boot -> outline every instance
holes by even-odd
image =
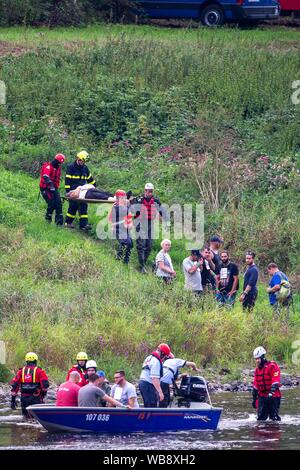
[[[90,231],[92,228],[92,226],[88,224],[82,227],[80,227],[80,230],[85,231]]]
[[[63,225],[63,215],[61,214],[57,215],[56,214],[55,221],[56,225],[61,226]]]

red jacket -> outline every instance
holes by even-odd
[[[88,384],[88,382],[86,379],[86,371],[82,368],[77,365],[74,365],[68,372],[66,379],[66,381],[69,381],[70,375],[71,372],[74,371],[78,372],[80,375],[80,380],[78,383],[79,386],[82,387]]]
[[[21,396],[33,396],[46,395],[49,384],[48,378],[44,370],[34,365],[26,365],[18,371],[16,375],[10,383],[12,390],[13,394],[17,394],[20,388],[21,390]]]
[[[47,175],[53,184],[54,184],[55,188],[59,188],[61,175],[61,167],[55,168],[53,167],[51,162],[48,162],[44,163],[41,169],[40,176],[40,189],[44,189],[48,188],[48,184],[45,181],[43,177]]]
[[[270,392],[272,392],[271,388],[274,383],[278,386],[273,395],[275,397],[281,397],[281,393],[279,387],[281,386],[280,381],[280,369],[278,365],[273,361],[267,361],[262,368],[256,368],[254,375],[253,387],[258,391],[258,395],[262,397],[267,397]]]

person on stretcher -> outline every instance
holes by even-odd
[[[117,200],[116,199],[112,193],[104,191],[104,190],[100,188],[96,188],[91,184],[84,184],[86,185],[78,186],[76,189],[69,192],[66,195],[67,198],[77,200],[75,199],[86,200],[96,200],[94,199],[102,200],[106,200],[109,202],[114,202]]]

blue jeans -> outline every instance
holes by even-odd
[[[229,294],[225,292],[220,292],[216,294],[216,299],[219,304],[223,306],[224,305],[231,307],[233,306],[235,302],[236,294],[234,294],[231,296],[229,296]]]

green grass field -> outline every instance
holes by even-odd
[[[113,191],[120,186],[140,194],[146,181],[153,181],[158,196],[166,203],[205,203],[205,237],[217,232],[221,234],[234,259],[241,264],[246,248],[256,249],[262,275],[269,261],[276,261],[292,277],[295,288],[299,289],[300,237],[299,203],[300,105],[292,104],[293,82],[300,79],[299,31],[281,28],[244,30],[225,28],[215,31],[204,29],[177,29],[142,26],[95,26],[86,28],[31,29],[25,28],[0,29],[0,79],[7,84],[7,104],[0,106],[0,162],[1,166],[0,235],[1,250],[0,303],[2,336],[8,347],[8,367],[18,367],[26,350],[35,349],[53,379],[61,380],[78,350],[86,350],[110,375],[116,367],[124,367],[132,378],[137,378],[144,355],[160,341],[169,342],[177,355],[209,366],[228,367],[234,375],[240,366],[251,363],[251,351],[261,342],[275,358],[291,366],[292,344],[300,335],[299,294],[295,298],[295,310],[288,323],[285,318],[274,318],[265,291],[265,284],[260,285],[259,301],[252,315],[243,313],[238,305],[230,312],[216,309],[213,299],[207,298],[203,310],[183,289],[182,273],[173,287],[165,289],[152,275],[141,277],[137,271],[135,252],[129,270],[115,262],[112,241],[100,242],[95,236],[97,217],[94,207],[90,211],[94,231],[89,237],[46,225],[43,219],[44,202],[38,199],[38,174],[41,162],[59,152],[64,152],[70,162],[79,148],[87,148],[92,156],[89,166],[99,185]],[[171,253],[178,273],[187,254],[183,241],[176,241]],[[153,256],[160,245],[157,240]]]

